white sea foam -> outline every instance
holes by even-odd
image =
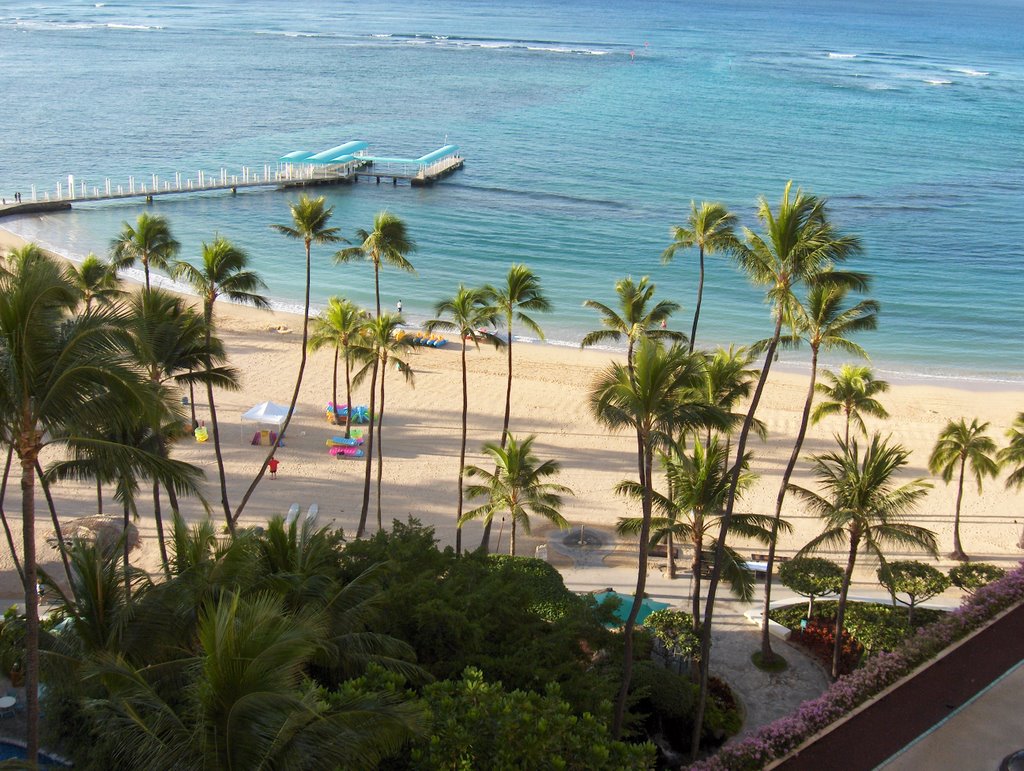
[[[954,83],[950,80],[938,79],[925,79],[923,82],[929,85],[936,86],[942,86],[951,85]]]
[[[145,31],[155,31],[164,29],[164,27],[155,25],[136,25],[121,23],[108,23],[104,26],[109,29]]]
[[[982,77],[989,76],[991,72],[975,70],[970,68],[954,68],[950,71],[963,74],[972,77]]]
[[[852,59],[857,58],[857,54],[853,53],[846,53],[828,52],[827,58],[832,59]]]

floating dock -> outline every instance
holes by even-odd
[[[413,186],[430,185],[463,167],[464,161],[457,145],[449,144],[416,159],[373,155],[368,152],[369,144],[361,140],[354,140],[317,153],[301,150],[283,155],[274,166],[265,165],[261,168],[243,167],[239,173],[231,175],[225,167],[212,173],[200,170],[195,174],[175,173],[172,179],[153,174],[148,178],[129,177],[124,184],[105,179],[100,187],[70,175],[52,189],[39,190],[34,186],[16,201],[11,194],[0,202],[0,217],[71,209],[73,204],[144,197],[148,202],[158,196],[217,191],[236,192],[240,189],[272,187],[279,189],[323,185],[356,183],[360,180],[390,180],[396,187],[401,179]]]

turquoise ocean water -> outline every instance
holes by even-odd
[[[723,200],[753,228],[756,196],[777,200],[787,179],[829,198],[836,222],[862,236],[867,252],[858,265],[876,276],[873,295],[884,304],[880,329],[860,340],[886,374],[1024,381],[1024,13],[1019,2],[836,0],[686,2],[657,0],[527,0],[505,4],[464,0],[334,2],[48,1],[0,5],[0,194],[53,187],[70,173],[90,184],[192,170],[261,166],[294,149],[318,150],[360,137],[381,153],[419,156],[450,140],[462,146],[467,168],[430,189],[364,184],[325,190],[343,232],[369,226],[375,212],[386,207],[406,218],[421,247],[413,259],[420,275],[383,274],[384,301],[418,320],[459,282],[497,281],[512,261],[526,261],[541,275],[557,307],[544,324],[552,341],[572,344],[595,323],[583,299],[609,300],[617,277],[651,275],[661,293],[684,304],[679,326],[688,330],[696,284],[695,256],[660,265],[670,226],[682,222],[691,199]],[[302,247],[274,233],[268,224],[286,220],[289,194],[270,191],[160,199],[152,208],[170,218],[187,257],[218,232],[249,250],[278,302],[291,308],[302,301]],[[751,342],[770,333],[770,321],[758,295],[727,262],[711,259],[700,333],[701,343]],[[103,251],[123,221],[139,214],[142,204],[106,204],[46,216],[4,220],[0,225],[74,256]],[[365,267],[334,267],[325,248],[314,253],[314,302],[338,293],[368,303],[373,274]]]

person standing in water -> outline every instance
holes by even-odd
[[[403,307],[402,302],[399,298],[396,305],[398,315],[399,313],[401,315]]]

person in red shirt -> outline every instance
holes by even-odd
[[[275,458],[271,458],[268,464],[269,469],[271,478],[276,478],[276,474],[279,466],[279,461]]]

